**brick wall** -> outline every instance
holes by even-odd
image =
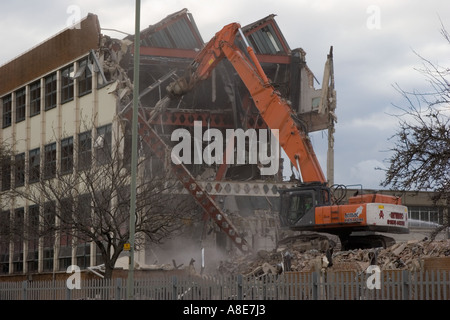
[[[99,48],[100,28],[98,18],[95,14],[90,14],[80,22],[80,28],[66,29],[48,40],[35,47],[13,60],[0,67],[0,79],[8,79],[8,81],[0,81],[0,96],[1,96],[43,75],[66,64],[87,53],[92,49]]]

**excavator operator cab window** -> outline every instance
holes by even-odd
[[[322,199],[322,203],[319,205],[330,205],[331,202],[330,197],[330,193],[329,189],[322,189],[321,191]]]
[[[286,205],[284,212],[282,212],[285,216],[286,222],[290,225],[294,224],[302,218],[308,211],[313,210],[316,204],[313,202],[315,201],[313,192],[291,192],[293,193],[288,193],[283,196],[287,197],[283,200],[285,207]]]

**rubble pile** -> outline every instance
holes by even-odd
[[[278,274],[284,271],[297,271],[301,272],[330,270],[331,271],[341,271],[348,270],[363,271],[371,264],[379,266],[381,270],[405,270],[417,271],[423,268],[423,259],[427,258],[446,257],[450,257],[450,240],[425,240],[421,241],[417,240],[412,240],[407,242],[397,243],[388,248],[360,249],[333,252],[331,251],[325,252],[317,250],[310,250],[306,251],[300,250],[294,246],[288,246],[270,251],[261,250],[255,254],[248,256],[243,256],[227,261],[221,262],[218,271],[222,274],[263,275],[264,274]]]

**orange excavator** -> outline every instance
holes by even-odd
[[[401,198],[380,194],[362,194],[351,197],[346,203],[335,202],[334,190],[327,185],[327,181],[323,173],[307,133],[303,129],[289,104],[271,84],[263,70],[253,50],[247,41],[238,23],[232,23],[227,25],[213,37],[199,53],[190,66],[188,75],[169,84],[167,90],[171,96],[181,96],[189,91],[199,82],[208,78],[213,70],[222,59],[228,59],[246,86],[260,114],[269,128],[279,130],[279,143],[292,163],[301,173],[302,181],[297,187],[279,190],[281,203],[279,215],[281,227],[294,231],[311,231],[318,234],[324,233],[339,236],[342,249],[359,248],[386,247],[393,244],[393,238],[378,233],[409,233],[407,206],[401,205]],[[244,41],[247,52],[240,49],[236,44],[236,40]]]

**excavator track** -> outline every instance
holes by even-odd
[[[321,252],[326,252],[327,250],[336,248],[339,244],[329,236],[325,234],[317,233],[307,233],[287,237],[283,239],[278,241],[277,246],[294,246],[297,250],[302,252],[310,250],[317,250]]]
[[[391,246],[395,244],[395,239],[391,237],[383,235],[375,234],[367,234],[365,235],[351,235],[347,237],[341,237],[341,242],[342,250],[364,249],[377,248],[386,248]]]
[[[325,252],[330,249],[337,251],[342,251],[358,249],[384,248],[388,248],[396,243],[394,238],[388,236],[377,234],[352,235],[340,236],[330,234],[313,232],[308,232],[308,233],[291,236],[286,237],[278,241],[277,246],[293,246],[300,251],[317,250],[321,252]]]

